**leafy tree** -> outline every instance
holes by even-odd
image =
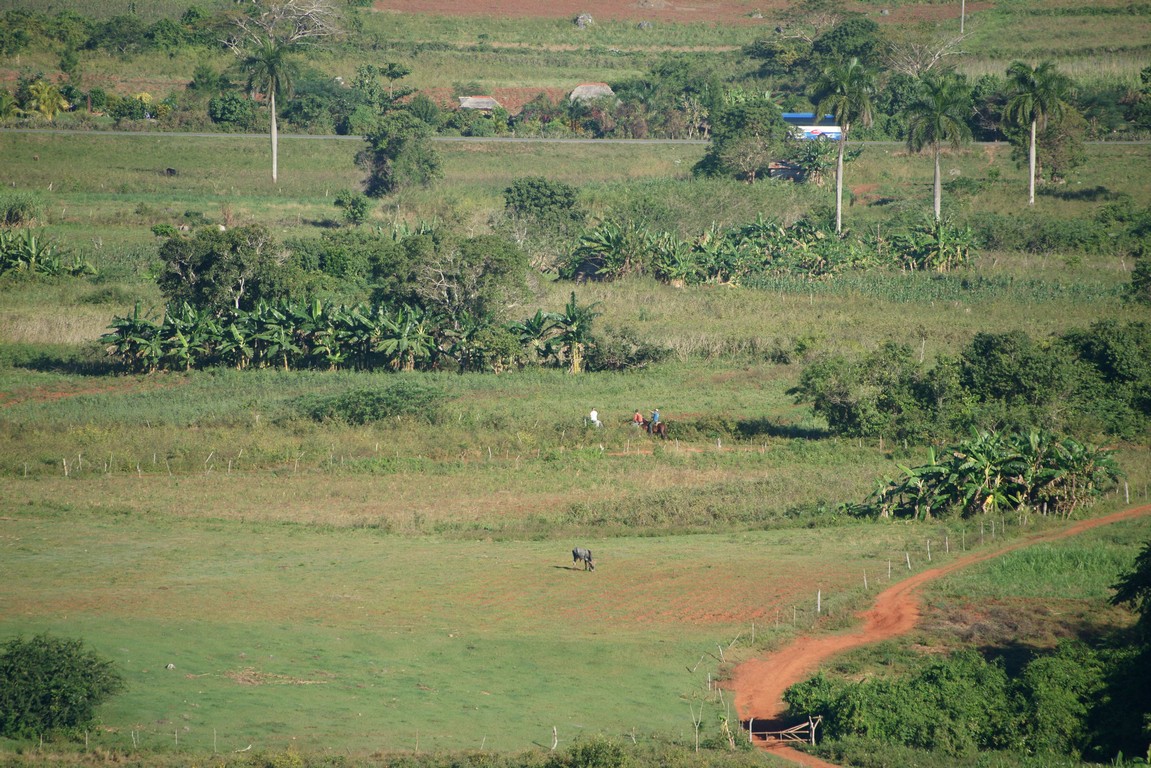
[[[964,386],[981,400],[999,400],[1009,406],[1040,407],[1045,406],[1064,393],[1069,374],[1063,358],[1036,343],[1022,330],[1003,333],[977,333],[961,355]]]
[[[811,44],[813,52],[826,61],[844,61],[856,59],[868,66],[874,66],[879,53],[884,46],[879,26],[875,21],[859,14],[852,14],[830,29],[816,37]]]
[[[1064,181],[1071,170],[1083,164],[1086,160],[1084,140],[1087,132],[1087,121],[1081,113],[1073,107],[1069,107],[1056,119],[1049,120],[1046,127],[1038,135],[1037,163],[1040,176],[1056,184]]]
[[[886,744],[898,744],[955,756],[971,754],[977,750],[1002,748],[1003,734],[1010,730],[1004,724],[1012,722],[1009,678],[1001,664],[987,662],[974,651],[963,651],[941,659],[933,659],[904,677],[896,679],[885,678],[848,682],[830,679],[822,674],[788,689],[783,696],[795,716],[822,715],[824,735],[832,739],[853,735],[867,736]]]
[[[188,90],[202,93],[215,94],[227,89],[232,85],[227,77],[218,71],[210,63],[202,62],[195,67],[192,80],[187,85]]]
[[[527,220],[540,227],[549,227],[556,226],[564,228],[582,221],[584,216],[578,201],[578,190],[573,186],[564,182],[554,181],[538,176],[516,178],[504,192],[505,207],[509,214],[515,217]]]
[[[434,129],[438,128],[442,122],[442,111],[438,104],[424,93],[416,93],[407,104],[407,108],[409,112],[430,126]]]
[[[255,123],[255,104],[250,100],[232,91],[212,97],[208,102],[207,111],[209,117],[213,122],[233,130],[243,131],[248,129]]]
[[[374,197],[386,195],[407,186],[426,186],[442,176],[442,165],[439,155],[430,144],[431,127],[406,110],[390,112],[380,119],[377,125],[364,137],[368,147],[357,155],[356,164],[369,172],[364,186],[367,194]]]
[[[1081,756],[1090,746],[1089,718],[1092,705],[1104,684],[1104,667],[1099,655],[1081,642],[1063,642],[1053,653],[1037,657],[1027,664],[1019,680],[1024,710],[1022,714],[1024,740],[1030,753]]]
[[[364,425],[402,417],[415,418],[426,423],[434,421],[444,399],[444,392],[416,381],[399,380],[384,388],[360,389],[330,396],[308,395],[296,401],[295,406],[300,412],[317,421],[335,421],[349,424]]]
[[[436,249],[419,267],[419,278],[415,291],[423,306],[457,320],[463,317],[499,319],[527,293],[528,262],[525,253],[513,243],[496,235],[483,235],[458,241],[449,239],[437,245]]]
[[[1139,626],[1145,638],[1151,638],[1151,541],[1145,542],[1131,569],[1120,577],[1112,587],[1115,593],[1110,599],[1112,605],[1127,605],[1138,615]]]
[[[926,146],[932,149],[934,164],[933,190],[934,216],[937,223],[941,217],[941,198],[942,184],[940,158],[942,145],[946,142],[956,147],[971,137],[971,131],[966,121],[971,110],[971,99],[970,90],[962,76],[949,72],[940,74],[928,73],[921,78],[917,95],[908,107],[908,148],[914,152],[921,152]]]
[[[261,226],[244,226],[225,231],[203,228],[190,237],[182,236],[170,238],[160,246],[159,255],[164,267],[156,280],[166,299],[177,305],[185,302],[198,309],[206,309],[218,315],[237,309],[251,310],[260,301],[287,297],[291,293],[293,273],[286,265],[286,257],[268,231]]]
[[[872,96],[874,89],[873,74],[863,66],[857,58],[853,58],[845,64],[833,64],[824,69],[813,87],[812,98],[819,114],[829,113],[834,115],[842,130],[836,169],[836,234],[842,233],[843,166],[845,153],[852,125],[856,122],[866,127],[872,123]]]
[[[1039,131],[1046,129],[1049,120],[1058,120],[1066,109],[1071,89],[1071,80],[1058,71],[1052,62],[1046,61],[1033,68],[1022,62],[1015,62],[1006,70],[1012,91],[1005,110],[1005,117],[1018,125],[1029,127],[1029,137],[1027,141],[1029,163],[1029,205],[1035,205],[1035,184],[1038,173],[1036,154]]]
[[[1128,101],[1127,109],[1124,116],[1135,128],[1143,130],[1151,130],[1151,65],[1140,70],[1140,86],[1138,90]]]
[[[1151,251],[1142,246],[1136,256],[1130,283],[1126,292],[1127,299],[1137,304],[1151,305]]]
[[[790,129],[783,120],[778,105],[769,99],[755,98],[748,100],[732,100],[712,113],[712,140],[708,150],[695,167],[694,172],[709,175],[731,175],[752,182],[758,177],[766,177],[769,173],[770,162],[785,156]]]
[[[57,731],[72,731],[88,727],[95,721],[95,708],[124,688],[123,677],[111,662],[85,647],[82,641],[41,634],[28,639],[15,638],[0,647],[0,737],[26,738]]]

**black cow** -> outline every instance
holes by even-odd
[[[573,564],[583,562],[585,570],[595,570],[595,566],[593,560],[592,552],[587,548],[577,547],[572,550]]]

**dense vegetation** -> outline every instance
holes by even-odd
[[[17,638],[0,645],[0,736],[11,738],[30,738],[63,733],[75,735],[94,724],[97,707],[124,687],[123,677],[111,662],[87,648],[78,640],[38,635],[29,639]]]
[[[828,753],[854,761],[877,744],[968,759],[977,752],[1012,751],[1057,759],[1061,754],[1107,760],[1118,754],[1136,757],[1137,764],[1147,753],[1146,729],[1148,669],[1147,662],[1151,650],[1145,630],[1151,543],[1145,543],[1132,568],[1119,577],[1111,603],[1132,605],[1139,617],[1139,625],[1087,643],[1077,640],[1062,641],[1049,653],[1036,654],[1010,668],[1003,656],[989,658],[974,651],[955,652],[942,658],[917,658],[899,676],[879,676],[854,682],[821,674],[789,689],[785,698],[795,713],[822,717],[826,735],[837,743]]]

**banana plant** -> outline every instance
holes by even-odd
[[[586,348],[592,339],[592,326],[594,319],[602,314],[596,310],[598,303],[581,307],[577,302],[575,292],[573,291],[563,313],[555,320],[559,331],[557,338],[561,345],[571,374],[577,374],[583,371]]]
[[[418,362],[429,362],[433,357],[436,347],[429,315],[421,308],[403,304],[389,319],[384,327],[384,335],[377,349],[387,357],[390,366],[397,371],[414,371]]]
[[[654,276],[661,280],[680,286],[695,282],[697,271],[691,245],[678,238],[673,232],[662,232],[651,241],[651,251],[652,269]]]
[[[284,370],[289,370],[291,359],[301,351],[295,342],[294,328],[285,312],[278,308],[261,301],[253,312],[257,326],[253,339],[260,343],[257,355],[261,364],[269,360],[278,361]]]
[[[101,336],[100,342],[108,347],[108,353],[128,370],[152,372],[156,369],[162,352],[160,341],[160,326],[142,316],[140,302],[136,302],[133,313],[130,317],[114,317],[108,333]]]
[[[546,313],[538,309],[533,316],[510,325],[509,329],[536,361],[545,361],[557,355],[553,339],[559,334],[559,321],[561,316],[555,313]]]

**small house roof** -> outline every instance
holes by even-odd
[[[607,83],[599,82],[581,84],[574,88],[569,96],[569,101],[588,101],[606,97],[615,97],[613,89]]]
[[[465,109],[491,110],[502,107],[494,97],[483,95],[478,96],[463,96],[459,97],[459,109]]]

